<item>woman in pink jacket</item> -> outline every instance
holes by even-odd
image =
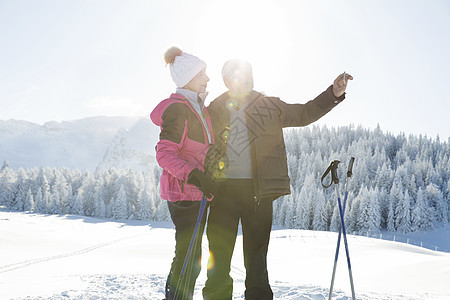
[[[166,300],[179,300],[192,299],[196,279],[200,272],[201,246],[202,236],[206,219],[206,213],[204,213],[200,226],[197,243],[194,247],[195,251],[191,254],[192,272],[185,272],[185,284],[178,286],[181,271],[198,216],[200,204],[203,195],[211,199],[215,189],[214,183],[205,174],[204,165],[206,154],[210,146],[214,141],[210,117],[204,105],[207,83],[209,79],[205,72],[206,66],[205,62],[194,56],[182,51],[178,48],[172,47],[166,51],[164,57],[167,64],[169,64],[171,76],[176,85],[177,89],[169,98],[160,102],[150,115],[152,121],[161,128],[160,139],[156,147],[156,159],[163,170],[160,182],[161,197],[168,201],[168,206],[171,218],[175,226],[175,253],[166,284]]]

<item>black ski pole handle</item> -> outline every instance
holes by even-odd
[[[327,169],[322,176],[321,181],[322,186],[325,188],[331,187],[332,183],[338,184],[339,183],[339,179],[337,175],[337,171],[338,165],[340,162],[339,160],[333,160],[330,165]],[[329,184],[327,185],[325,185],[323,181],[328,174],[331,172],[331,180]]]
[[[351,177],[352,176],[352,172],[353,166],[355,159],[356,158],[352,157],[351,158],[348,165],[347,177]]]

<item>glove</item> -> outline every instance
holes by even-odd
[[[211,178],[206,175],[198,169],[193,169],[195,170],[192,170],[188,177],[187,183],[195,185],[204,195],[207,198],[212,198],[215,193],[216,193],[217,189],[216,185]]]

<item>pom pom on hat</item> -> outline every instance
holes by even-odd
[[[171,47],[165,52],[164,57],[165,61],[169,65],[171,76],[177,87],[182,88],[198,74],[202,69],[206,68],[206,63],[197,57],[193,55],[187,53],[176,47]]]
[[[182,50],[176,47],[171,47],[165,52],[164,57],[166,64],[173,64],[175,60],[176,56],[178,56],[182,55]]]

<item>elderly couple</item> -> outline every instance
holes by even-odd
[[[288,175],[287,162],[282,128],[304,126],[316,121],[345,99],[346,85],[352,76],[344,73],[338,76],[332,85],[314,99],[304,104],[288,104],[276,97],[269,97],[253,90],[253,78],[251,65],[247,61],[229,60],[223,66],[222,75],[228,91],[212,101],[208,107],[204,106],[207,85],[206,64],[199,58],[174,47],[167,50],[164,57],[177,88],[175,93],[158,104],[151,114],[152,121],[162,129],[156,149],[157,162],[163,170],[160,183],[161,198],[167,200],[169,211],[175,227],[175,254],[167,280],[165,292],[167,300],[179,300],[192,299],[195,283],[201,268],[201,237],[206,223],[210,254],[207,273],[207,280],[203,289],[203,298],[215,300],[232,299],[233,281],[230,275],[230,266],[240,220],[242,226],[243,238],[244,263],[246,271],[245,288],[245,299],[262,300],[274,298],[269,282],[267,266],[267,255],[272,223],[272,201],[283,195],[290,194],[290,181]],[[209,198],[209,216],[205,212],[201,221],[199,236],[190,259],[193,265],[191,271],[183,275],[185,284],[179,285],[180,274],[197,220],[202,196]]]

